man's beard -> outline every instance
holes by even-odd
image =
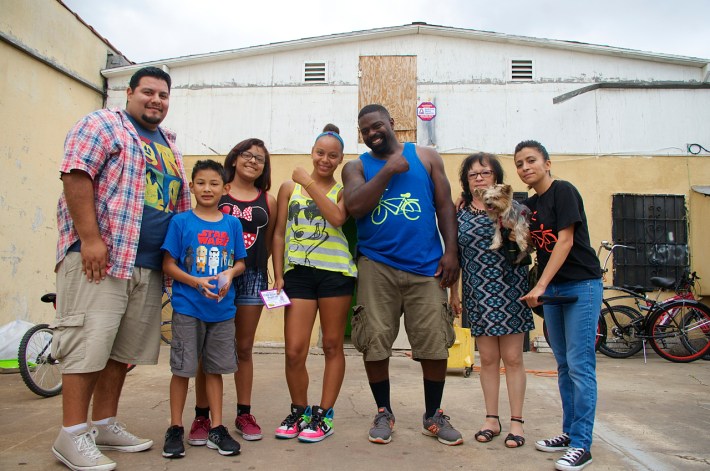
[[[163,118],[162,116],[155,117],[151,117],[144,114],[141,117],[144,122],[155,125],[159,125],[162,122]]]
[[[366,143],[371,150],[373,152],[377,154],[388,154],[391,150],[390,137],[386,135],[382,135],[382,141],[378,145],[374,146],[370,143]]]

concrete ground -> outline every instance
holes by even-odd
[[[265,433],[263,441],[243,442],[240,456],[224,457],[205,447],[187,447],[185,459],[168,460],[161,457],[163,435],[169,424],[168,382],[168,347],[162,347],[160,365],[153,367],[139,367],[128,374],[118,417],[133,431],[156,442],[151,450],[134,454],[106,452],[123,470],[204,469],[295,470],[313,466],[327,470],[472,469],[540,470],[553,469],[558,454],[536,452],[533,441],[560,433],[561,416],[553,356],[545,353],[526,353],[527,391],[525,412],[527,444],[519,449],[505,449],[503,437],[507,432],[509,411],[503,376],[500,411],[504,433],[486,445],[475,442],[474,435],[481,425],[485,412],[477,373],[465,379],[460,371],[449,371],[443,405],[453,425],[463,433],[465,443],[451,448],[421,434],[423,391],[419,364],[402,355],[391,359],[393,407],[397,420],[393,441],[388,445],[369,444],[366,433],[376,412],[360,357],[352,350],[348,351],[346,376],[335,410],[335,434],[319,444],[306,444],[293,440],[276,440],[271,432],[288,413],[289,398],[283,373],[284,358],[281,349],[262,349],[256,354],[253,411]],[[592,452],[594,461],[589,470],[706,470],[710,468],[710,447],[707,440],[710,427],[710,362],[700,361],[689,364],[672,364],[650,353],[646,365],[641,355],[621,361],[598,355],[599,398]],[[61,422],[61,397],[43,399],[28,391],[18,374],[0,375],[0,470],[66,470],[53,456],[50,449]],[[324,358],[315,349],[308,361],[312,387],[310,401],[318,402]],[[231,379],[225,377],[225,421],[233,424],[236,397]],[[184,423],[190,424],[193,412],[190,392]]]

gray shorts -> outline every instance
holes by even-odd
[[[170,356],[171,372],[177,376],[186,377],[195,377],[199,362],[201,361],[203,371],[208,374],[231,374],[237,370],[237,359],[235,341],[235,327],[234,318],[219,322],[205,322],[197,318],[174,312],[172,320],[172,338]]]
[[[439,360],[448,358],[448,349],[454,344],[453,313],[447,301],[446,290],[440,287],[439,280],[433,277],[423,276],[410,273],[371,260],[364,256],[358,258],[359,279],[356,312],[352,319],[352,331],[351,338],[354,346],[363,353],[365,361],[379,361],[390,357],[393,344],[399,332],[400,318],[404,313],[404,323],[414,359]]]
[[[57,306],[51,354],[60,361],[60,368],[63,373],[88,373],[103,370],[109,358],[120,362],[142,365],[157,364],[160,338],[162,272],[135,266],[132,279],[121,279],[109,276],[98,284],[88,282],[82,271],[82,261],[80,252],[68,252],[57,269]]]

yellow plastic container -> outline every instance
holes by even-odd
[[[472,371],[475,357],[474,344],[474,339],[472,338],[470,329],[454,325],[455,335],[456,339],[449,351],[449,357],[447,363],[447,368],[456,369],[461,368],[465,377],[469,377]]]

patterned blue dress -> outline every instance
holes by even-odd
[[[528,291],[526,266],[514,267],[509,264],[501,252],[489,250],[493,235],[493,223],[484,211],[468,208],[457,211],[459,259],[462,270],[462,287],[463,325],[470,328],[473,336],[498,336],[530,331],[535,328],[531,310],[518,299]]]

